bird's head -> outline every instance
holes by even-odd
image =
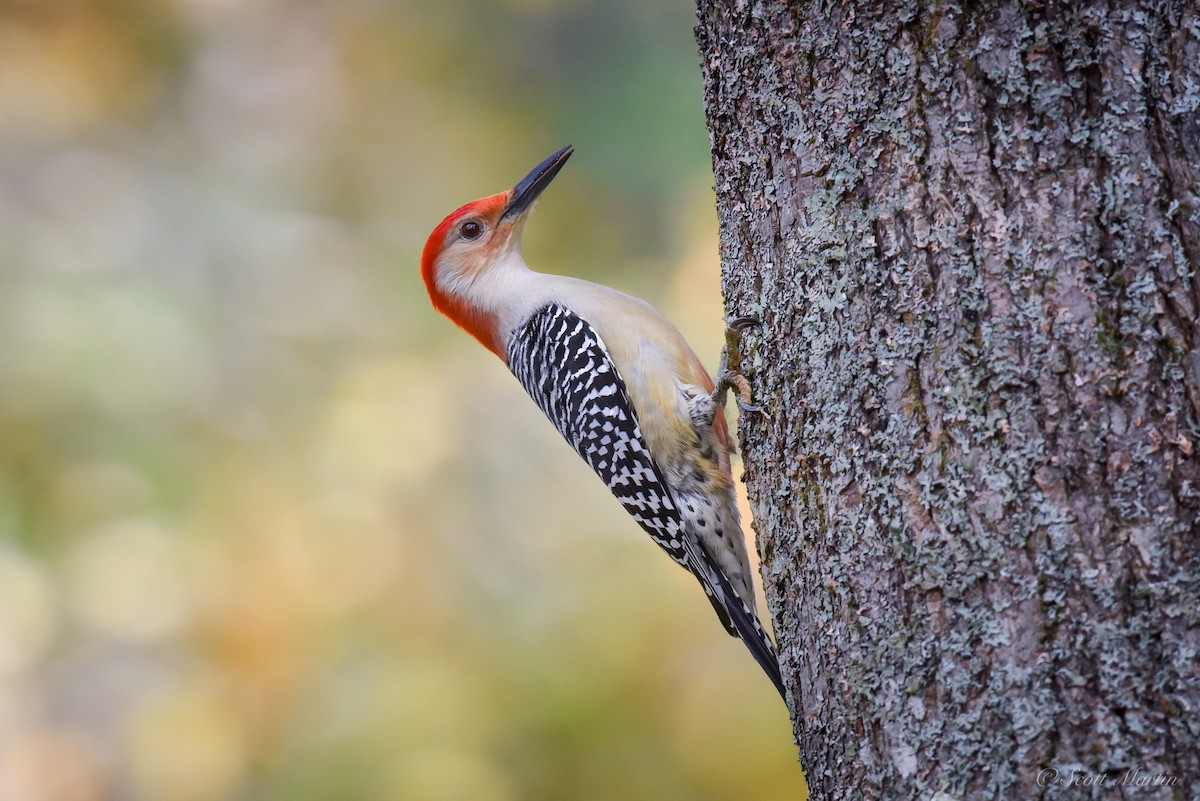
[[[519,250],[521,234],[534,202],[553,179],[573,152],[572,146],[566,146],[545,159],[511,189],[467,203],[450,214],[435,228],[425,244],[421,261],[422,275],[434,306],[492,350],[499,353],[495,335],[491,332],[486,312],[471,302],[470,288],[475,281]]]

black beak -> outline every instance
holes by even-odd
[[[536,167],[513,188],[510,201],[502,214],[501,219],[518,216],[527,210],[550,183],[560,170],[573,152],[572,146],[568,145],[555,152]]]

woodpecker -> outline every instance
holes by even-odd
[[[524,263],[520,238],[533,205],[574,151],[569,145],[549,156],[511,189],[462,205],[434,228],[423,250],[420,269],[434,307],[500,357],[546,416],[657,545],[698,580],[727,632],[740,638],[787,701],[775,649],[757,618],[748,556],[742,535],[730,466],[731,444],[723,407],[728,389],[735,388],[743,408],[749,408],[749,390],[727,348],[715,383],[678,330],[650,304],[614,289],[571,277],[535,272]]]

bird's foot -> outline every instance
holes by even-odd
[[[753,403],[753,397],[752,390],[746,378],[739,373],[729,373],[723,376],[719,375],[717,381],[718,390],[721,394],[721,400],[724,401],[724,393],[729,389],[735,389],[735,401],[740,411],[745,414],[750,413],[762,413],[764,408]]]
[[[715,387],[711,397],[716,405],[723,406],[729,389],[735,390],[736,403],[742,413],[761,413],[763,408],[752,403],[753,397],[750,385],[741,372],[742,351],[741,347],[742,333],[746,328],[762,325],[760,319],[753,316],[744,316],[732,320],[728,325],[726,331],[726,344],[723,350],[715,382]]]

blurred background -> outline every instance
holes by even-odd
[[[556,147],[572,142],[578,152],[544,198],[524,240],[533,267],[599,280],[650,299],[675,320],[713,369],[722,334],[715,212],[690,1],[667,0],[0,0],[0,801],[289,799],[322,800],[799,799],[803,789],[785,709],[747,652],[721,629],[695,582],[655,549],[529,401],[501,363],[430,308],[417,268],[428,231],[460,203],[507,188]]]

